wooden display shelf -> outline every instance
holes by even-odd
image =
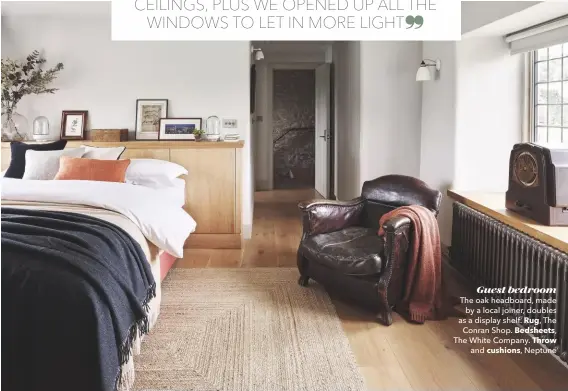
[[[538,240],[558,249],[568,253],[568,227],[549,226],[543,225],[509,210],[505,206],[505,193],[472,192],[453,190],[448,190],[446,194],[454,200],[492,217]]]
[[[86,145],[100,147],[113,147],[124,146],[128,149],[239,149],[244,147],[244,141],[229,142],[219,141],[221,142],[195,141],[128,141],[106,142],[99,142],[88,140],[70,140],[66,143],[68,147],[78,147],[81,145]],[[1,142],[1,148],[10,148],[10,142]],[[42,142],[26,141],[27,144],[36,144]]]

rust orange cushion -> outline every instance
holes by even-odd
[[[126,171],[130,163],[130,160],[104,160],[77,158],[67,156],[60,157],[60,168],[54,179],[57,180],[86,180],[95,181],[118,182],[125,182]]]

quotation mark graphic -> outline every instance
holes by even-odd
[[[407,29],[409,29],[416,25],[415,29],[421,28],[422,27],[424,22],[424,18],[420,15],[416,16],[408,15],[405,20],[408,26]]]

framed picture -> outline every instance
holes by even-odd
[[[136,115],[135,138],[137,140],[159,140],[160,119],[168,116],[168,99],[137,99]]]
[[[87,122],[87,117],[88,111],[62,111],[61,132],[61,139],[68,140],[81,140],[85,139],[85,130]]]
[[[200,130],[202,125],[202,118],[160,118],[159,135],[159,140],[195,140],[194,130]]]

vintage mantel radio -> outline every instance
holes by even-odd
[[[531,143],[521,143],[514,146],[510,156],[509,171],[509,185],[506,194],[506,207],[511,210],[542,224],[552,226],[568,226],[568,149],[551,149]]]

